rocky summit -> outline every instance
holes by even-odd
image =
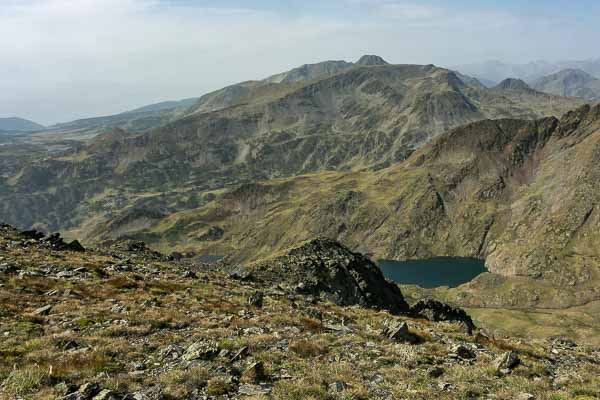
[[[0,397],[8,399],[119,400],[276,398],[281,399],[415,399],[498,398],[515,399],[594,398],[600,395],[600,350],[562,338],[526,341],[495,337],[480,326],[467,333],[454,317],[468,318],[465,312],[437,302],[423,302],[408,310],[399,290],[386,284],[367,257],[352,252],[332,240],[318,239],[293,248],[262,264],[249,264],[236,273],[188,259],[168,256],[152,251],[140,243],[114,243],[111,247],[89,248],[84,252],[48,245],[44,238],[3,224],[0,228],[0,381]],[[351,290],[340,294],[338,283],[345,282]],[[391,301],[383,308],[381,301]]]
[[[351,305],[355,304],[376,309],[384,309],[396,314],[408,311],[408,306],[397,286],[387,281],[377,266],[366,257],[360,254],[354,253],[339,243],[330,239],[323,238],[312,240],[288,251],[283,255],[250,265],[249,269],[252,276],[265,283],[284,283],[294,288],[297,292],[319,296],[339,305]]]

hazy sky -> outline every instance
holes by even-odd
[[[364,53],[379,54],[390,62],[451,65],[495,59],[511,62],[525,62],[538,59],[586,59],[600,57],[597,45],[600,41],[600,2],[596,0],[460,0],[454,1],[350,0],[0,0],[0,117],[17,115],[47,124],[84,117],[111,114],[158,101],[200,96],[209,91],[244,80],[261,78],[302,64],[331,59],[354,60]]]

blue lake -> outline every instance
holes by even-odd
[[[455,287],[470,281],[480,274],[487,271],[482,260],[466,258],[459,258],[442,257],[424,260],[398,261],[390,261],[382,260],[378,262],[379,266],[385,277],[399,284],[414,284],[426,288],[432,288],[442,286],[446,286]]]

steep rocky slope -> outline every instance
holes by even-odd
[[[600,80],[583,71],[575,69],[568,69],[539,79],[532,83],[533,87],[537,90],[543,92],[563,96],[570,96],[583,98],[594,101],[600,100]]]
[[[445,314],[463,314],[433,301],[414,306],[431,320],[358,307],[342,307],[317,295],[299,292],[285,285],[267,287],[238,274],[224,275],[188,258],[177,261],[149,250],[142,243],[120,243],[110,248],[73,252],[54,246],[61,241],[44,239],[34,232],[20,233],[4,224],[0,228],[0,314],[0,397],[8,399],[114,400],[229,399],[246,398],[277,399],[453,399],[462,398],[545,399],[572,398],[587,400],[600,396],[600,350],[563,338],[539,340],[496,337],[482,326],[469,335],[460,323],[441,321]],[[294,268],[293,257],[306,257],[338,268],[342,257],[329,258],[333,253],[363,262],[363,258],[334,243],[321,241],[286,252],[280,262],[292,262],[279,277],[283,283]],[[366,290],[375,299],[379,294],[375,287]],[[356,263],[346,270],[353,274]]]
[[[368,57],[359,65],[334,75],[312,80],[288,83],[249,82],[224,89],[204,97],[182,117],[164,126],[141,134],[116,136],[111,133],[99,136],[86,148],[78,149],[29,164],[18,172],[0,181],[0,218],[26,228],[35,224],[50,230],[88,226],[91,220],[108,220],[127,207],[151,209],[161,213],[193,208],[205,201],[203,192],[243,182],[281,177],[326,170],[380,169],[406,158],[414,149],[448,129],[477,120],[504,117],[535,118],[546,115],[559,115],[582,101],[504,87],[489,90],[479,85],[466,84],[453,72],[430,65],[382,65],[378,58]]]
[[[505,119],[481,121],[453,130],[412,154],[406,161],[380,171],[328,172],[240,186],[232,190],[215,192],[205,199],[207,204],[199,208],[153,218],[145,217],[142,229],[135,225],[135,218],[107,227],[101,224],[87,233],[94,239],[130,235],[147,240],[162,248],[192,249],[218,255],[231,255],[231,262],[268,258],[274,252],[318,235],[334,238],[377,259],[405,259],[447,255],[484,258],[491,273],[482,275],[461,291],[458,300],[462,305],[494,307],[563,307],[583,304],[600,299],[599,213],[600,187],[600,106],[585,106],[558,119],[550,117],[534,121]],[[206,235],[211,229],[220,235]]]

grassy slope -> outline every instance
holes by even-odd
[[[538,399],[589,399],[598,394],[600,372],[590,357],[597,357],[589,347],[563,348],[548,341],[529,340],[524,342],[510,338],[487,339],[483,336],[471,337],[459,332],[455,326],[402,317],[392,317],[409,323],[411,331],[421,337],[422,343],[415,345],[396,343],[381,336],[379,332],[388,314],[354,307],[343,308],[324,302],[313,304],[302,297],[286,295],[277,288],[258,288],[188,264],[167,263],[143,252],[91,251],[84,254],[50,251],[22,239],[14,232],[3,228],[0,237],[3,260],[25,272],[21,277],[15,274],[0,274],[0,320],[3,336],[0,346],[0,397],[13,398],[44,399],[58,397],[71,385],[94,382],[121,394],[144,390],[160,393],[167,399],[184,398],[199,395],[236,395],[240,384],[253,383],[248,375],[242,374],[239,384],[235,376],[256,362],[264,362],[266,376],[262,379],[271,390],[272,398],[324,400],[377,397],[424,399],[453,399],[474,396],[493,396],[503,399],[512,399],[523,393],[532,393]],[[165,356],[165,349],[176,344],[184,349],[196,341],[211,342],[225,352],[206,360],[184,361],[181,357]],[[508,350],[516,350],[523,362],[509,376],[498,376],[493,366],[494,358]],[[447,355],[455,344],[475,345],[476,360],[454,360]],[[266,294],[263,308],[249,306],[246,299],[258,289]],[[445,370],[440,378],[429,377],[427,370],[435,365]],[[349,386],[339,392],[328,391],[328,386],[338,380]],[[37,308],[49,304],[53,306],[47,315],[34,315]],[[59,271],[74,271],[76,267],[84,267],[71,277],[55,275]],[[122,264],[130,265],[130,271],[118,271],[110,268]],[[233,361],[228,361],[245,346],[247,351]],[[191,269],[197,271],[199,279],[185,274]],[[443,382],[450,384],[443,391],[437,384]],[[43,272],[52,264],[54,272]],[[557,347],[559,356],[550,352]]]

